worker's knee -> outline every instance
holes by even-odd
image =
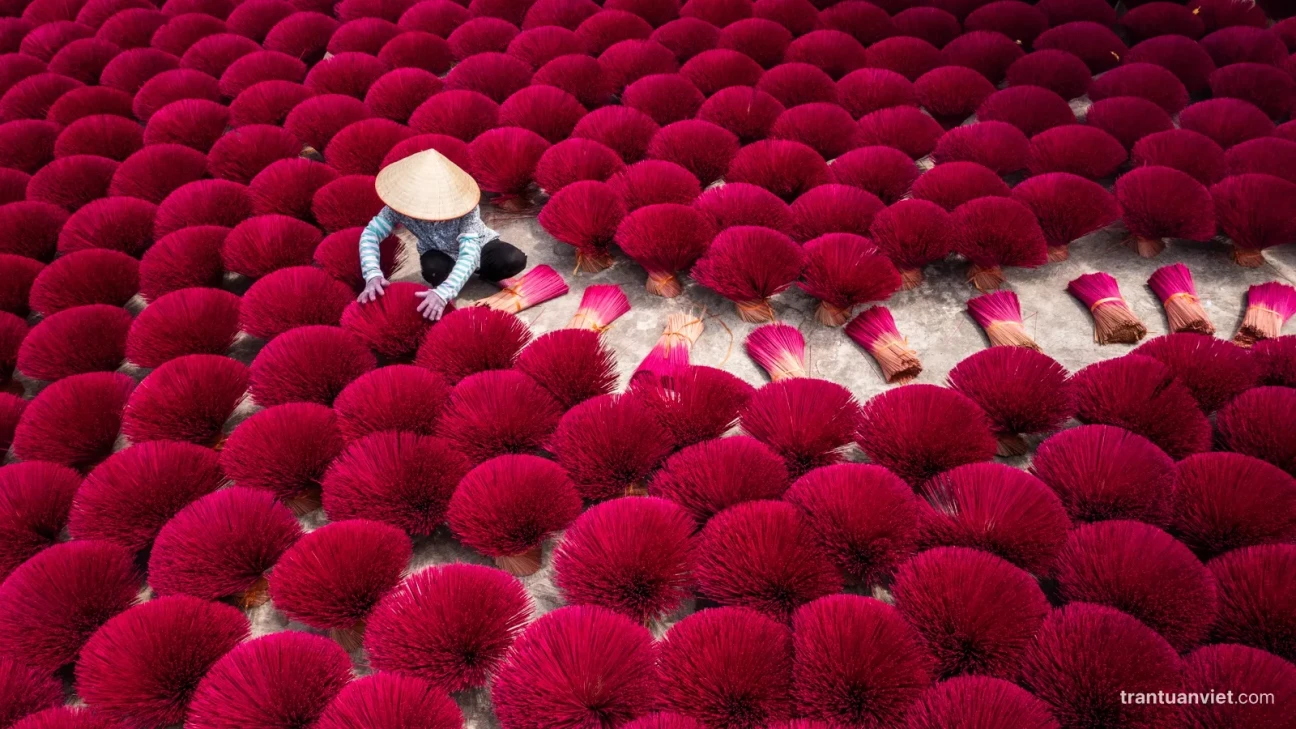
[[[485,245],[482,250],[482,258],[480,266],[480,277],[488,281],[495,282],[517,275],[525,269],[527,261],[527,255],[514,246],[501,240],[497,239]]]
[[[437,250],[432,250],[421,255],[420,260],[422,275],[428,286],[437,287],[447,279],[455,263],[454,259],[445,253]]]

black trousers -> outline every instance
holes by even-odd
[[[477,273],[479,277],[489,282],[496,283],[503,279],[515,276],[523,271],[527,262],[527,256],[516,247],[499,239],[495,239],[484,245],[482,249],[479,267]],[[456,261],[449,255],[441,251],[433,250],[421,255],[420,260],[423,279],[434,288],[444,282],[449,275]]]

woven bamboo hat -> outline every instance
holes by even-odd
[[[451,220],[465,215],[478,205],[481,194],[478,185],[470,175],[436,150],[430,149],[404,158],[385,167],[378,173],[375,184],[377,194],[382,201],[398,213],[421,220]]]

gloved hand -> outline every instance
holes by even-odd
[[[422,302],[417,307],[417,311],[426,319],[434,322],[440,319],[443,313],[447,303],[435,290],[430,289],[425,291],[417,292],[415,296],[421,298]]]
[[[374,301],[385,294],[385,288],[390,285],[388,280],[384,276],[380,275],[366,281],[365,287],[356,300],[360,303],[365,304]]]

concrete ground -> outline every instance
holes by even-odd
[[[1092,320],[1086,309],[1065,291],[1068,282],[1084,272],[1106,271],[1118,279],[1123,295],[1154,337],[1167,332],[1162,307],[1145,282],[1158,267],[1181,261],[1192,270],[1202,302],[1222,338],[1231,338],[1244,315],[1248,286],[1278,279],[1296,285],[1296,244],[1268,251],[1264,267],[1249,270],[1231,263],[1224,240],[1210,243],[1174,242],[1155,259],[1141,259],[1121,244],[1124,227],[1119,223],[1070,245],[1071,259],[1032,270],[1006,269],[1007,286],[1018,293],[1027,329],[1045,352],[1073,372],[1091,363],[1127,353],[1132,345],[1098,346],[1093,340]],[[528,253],[528,267],[546,263],[562,274],[571,288],[568,294],[520,313],[536,335],[564,326],[578,306],[584,289],[591,284],[618,284],[629,297],[632,309],[602,335],[618,359],[622,387],[655,344],[670,312],[705,310],[706,329],[691,352],[692,363],[725,369],[758,387],[768,381],[764,372],[746,356],[742,343],[755,325],[739,320],[732,303],[685,278],[684,292],[673,300],[650,295],[644,290],[645,272],[619,253],[614,266],[596,274],[574,274],[574,250],[549,236],[531,215],[506,213],[484,206],[483,217],[505,239]],[[919,382],[943,384],[951,367],[988,344],[983,333],[965,311],[966,301],[978,293],[964,278],[966,263],[950,260],[925,269],[926,279],[916,290],[898,293],[887,302],[899,329],[924,364]],[[812,316],[817,302],[794,287],[772,300],[779,321],[798,327],[806,339],[810,374],[846,386],[861,402],[889,388],[873,360],[839,329],[819,325]],[[410,573],[435,565],[456,562],[491,564],[490,560],[458,544],[444,527],[436,536],[416,542]],[[535,602],[537,616],[563,605],[548,566],[556,538],[544,546],[544,568],[522,581]],[[456,695],[471,729],[498,728],[486,688]],[[302,624],[292,623],[269,603],[250,612],[254,636],[287,629],[318,632]],[[230,354],[249,365],[261,347],[260,341],[241,335]],[[474,278],[460,295],[461,304],[486,297],[498,289]],[[407,263],[392,277],[396,280],[420,281],[412,241],[407,240]],[[659,637],[670,625],[695,610],[687,601],[675,615],[651,627]],[[230,428],[259,408],[246,401],[225,427]],[[302,518],[308,530],[326,522],[321,510]],[[352,653],[358,673],[368,673],[363,650]],[[126,364],[122,370],[140,379],[148,372]],[[226,287],[241,293],[248,281],[230,280]],[[30,399],[42,385],[23,378]],[[847,458],[861,461],[865,457],[855,448]],[[1026,466],[1025,456],[1013,464]]]
[[[1120,223],[1071,244],[1071,260],[1034,269],[1006,269],[1007,286],[1019,294],[1025,325],[1044,351],[1073,372],[1089,363],[1127,353],[1129,345],[1098,346],[1093,340],[1092,320],[1086,308],[1066,292],[1067,282],[1084,273],[1105,270],[1119,281],[1123,295],[1154,337],[1167,332],[1162,306],[1146,284],[1147,277],[1160,266],[1182,261],[1192,271],[1204,306],[1224,339],[1233,335],[1245,311],[1246,291],[1250,285],[1273,280],[1296,282],[1296,245],[1273,249],[1266,254],[1267,264],[1259,269],[1245,269],[1230,262],[1225,244],[1176,241],[1154,259],[1141,259],[1120,243],[1125,231]],[[563,326],[578,305],[583,288],[591,284],[619,284],[629,297],[633,308],[604,334],[607,344],[617,353],[624,382],[654,345],[670,312],[706,308],[706,330],[692,351],[692,363],[724,369],[758,386],[767,381],[765,374],[743,353],[742,342],[755,325],[738,320],[732,303],[687,279],[683,295],[670,300],[645,293],[643,269],[620,254],[614,267],[596,274],[574,274],[574,250],[554,240],[533,220],[497,215],[491,222],[504,238],[529,254],[529,266],[546,263],[562,273],[572,291],[567,295],[520,313],[538,334]],[[988,345],[984,335],[965,310],[966,301],[979,293],[964,280],[965,262],[950,260],[927,268],[925,282],[914,290],[898,293],[887,302],[899,329],[922,360],[924,371],[917,381],[943,385],[947,372],[963,358]],[[811,375],[843,384],[862,402],[888,388],[872,359],[839,329],[819,325],[812,316],[817,302],[793,287],[771,301],[780,321],[797,327],[805,336]],[[481,298],[495,289],[475,280],[463,293],[463,299]]]
[[[1272,280],[1296,281],[1296,245],[1269,251],[1265,267],[1247,270],[1231,263],[1224,243],[1174,242],[1156,259],[1141,259],[1120,243],[1125,230],[1118,224],[1072,244],[1070,260],[1033,270],[1007,269],[1008,284],[1020,297],[1026,327],[1043,350],[1073,372],[1088,364],[1129,352],[1131,345],[1098,346],[1093,340],[1092,320],[1087,310],[1064,290],[1070,280],[1083,273],[1104,270],[1117,278],[1126,299],[1154,337],[1167,331],[1162,307],[1145,282],[1159,266],[1182,261],[1193,271],[1203,305],[1223,338],[1232,337],[1244,313],[1248,286]],[[571,293],[520,313],[537,335],[563,326],[577,308],[584,288],[592,284],[620,284],[633,307],[603,335],[618,357],[622,387],[654,345],[670,312],[706,309],[706,330],[692,351],[692,363],[722,368],[758,386],[767,382],[766,374],[744,354],[743,340],[756,325],[739,321],[731,302],[690,281],[674,300],[646,294],[644,270],[620,254],[614,266],[597,274],[574,274],[574,250],[550,237],[533,218],[484,209],[484,216],[503,238],[527,252],[530,266],[546,263],[563,274]],[[899,293],[886,303],[925,367],[919,381],[942,385],[949,370],[965,357],[987,346],[983,333],[965,311],[965,302],[978,293],[964,279],[965,262],[951,260],[927,269],[925,282],[915,290]],[[821,326],[812,317],[816,302],[794,287],[772,301],[779,320],[797,327],[805,336],[811,375],[843,384],[862,402],[888,388],[873,360],[838,329]],[[445,531],[416,545],[411,571],[449,562],[490,563],[487,559],[458,544]],[[545,568],[524,580],[540,615],[562,605],[548,566],[555,540],[545,545]],[[457,696],[471,728],[497,727],[486,688]],[[268,604],[253,615],[256,634],[286,629],[310,630],[288,621]],[[461,301],[477,300],[495,292],[495,287],[474,279],[462,294]],[[686,603],[677,614],[652,628],[659,635],[694,608]],[[395,278],[419,281],[416,266],[406,265]],[[357,667],[363,672],[363,655],[356,653]],[[850,458],[864,459],[857,450]],[[317,512],[308,521],[323,519]]]

